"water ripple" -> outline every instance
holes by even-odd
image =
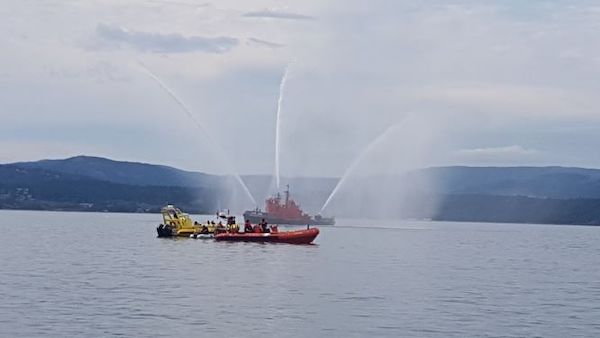
[[[303,337],[311,336],[360,337],[535,337],[600,336],[600,273],[595,268],[600,250],[600,228],[419,222],[415,225],[378,222],[379,228],[361,229],[358,221],[339,228],[324,228],[314,246],[270,245],[251,243],[224,243],[185,239],[156,239],[154,233],[155,215],[19,212],[0,212],[0,257],[4,258],[0,270],[0,337],[71,336],[75,337],[122,336],[162,337],[185,336]]]

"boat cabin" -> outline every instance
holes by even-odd
[[[173,226],[177,229],[194,229],[194,223],[190,217],[188,213],[183,213],[180,209],[175,207],[172,205],[167,205],[161,209],[161,213],[163,218],[163,224]]]

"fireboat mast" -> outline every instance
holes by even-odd
[[[289,184],[286,185],[286,190],[284,191],[285,195],[285,206],[287,207],[289,203],[289,197],[290,193],[289,188]]]

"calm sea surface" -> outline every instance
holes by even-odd
[[[155,238],[158,215],[0,211],[0,337],[105,337],[114,336],[139,337],[463,337],[600,337],[600,227],[407,222],[339,221],[340,227],[323,229],[314,246],[299,246],[279,244],[221,243],[205,240]]]

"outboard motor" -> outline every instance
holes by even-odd
[[[157,236],[160,237],[171,237],[172,235],[172,230],[170,226],[162,224],[160,224],[157,228]]]

